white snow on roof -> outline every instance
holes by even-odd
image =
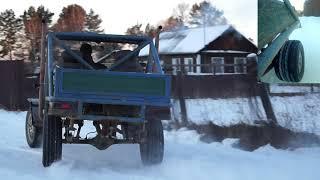
[[[218,26],[213,26],[204,28],[202,27],[196,28],[192,28],[180,30],[163,32],[160,35],[159,52],[164,54],[183,53],[195,53],[202,49],[206,45],[215,40],[219,37],[230,28],[233,26],[230,25],[222,25]],[[148,55],[148,50],[149,50],[148,46],[139,52],[141,56]]]

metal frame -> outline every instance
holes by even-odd
[[[259,77],[263,76],[268,69],[268,68],[272,63],[274,59],[282,47],[283,45],[288,39],[290,35],[300,24],[299,20],[295,23],[286,29],[288,30],[281,33],[277,38],[273,40],[263,52],[258,55],[258,75]]]
[[[154,106],[170,106],[170,93],[171,79],[169,75],[165,75],[161,67],[158,54],[151,38],[143,36],[111,35],[82,32],[76,33],[72,32],[62,32],[60,33],[49,33],[47,37],[48,42],[47,45],[47,60],[48,58],[46,69],[46,87],[47,91],[45,100],[48,102],[57,102],[61,101],[74,102],[78,102],[77,118],[81,119],[100,120],[116,120],[130,122],[143,122],[144,120],[145,109],[147,105]],[[65,72],[80,72],[97,74],[102,75],[130,76],[152,78],[161,78],[165,80],[166,87],[164,96],[156,96],[136,94],[110,93],[91,94],[87,92],[68,92],[63,90],[62,84],[63,74]],[[109,69],[107,70],[95,70],[79,56],[71,51],[62,40],[79,41],[108,42],[137,44],[138,46],[135,50],[120,60]],[[136,105],[141,107],[140,117],[136,118],[89,115],[83,115],[82,113],[83,103],[117,104],[118,105]],[[150,46],[150,54],[153,56],[148,61],[146,72],[142,73],[118,72],[110,71],[128,60],[130,56],[148,45]],[[53,63],[54,59],[53,54],[53,45],[54,41],[58,42],[58,45],[65,50],[68,54],[72,56],[80,63],[86,66],[90,70],[72,69],[53,67]],[[153,67],[156,67],[156,72],[153,72]]]
[[[288,39],[291,33],[296,29],[300,27],[301,27],[300,21],[298,16],[295,12],[289,0],[284,0],[283,3],[288,9],[293,17],[296,19],[296,22],[290,26],[284,31],[283,32],[279,32],[279,34],[273,41],[269,43],[267,48],[262,52],[258,55],[258,77],[262,77],[263,76],[267,73],[269,68],[272,64],[274,59],[282,47],[283,45]]]

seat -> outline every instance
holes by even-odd
[[[133,55],[125,62],[121,64],[117,67],[113,70],[115,71],[126,72],[143,72],[143,68],[139,62],[138,63],[138,58],[139,52],[138,52]],[[116,62],[120,60],[127,55],[133,51],[129,50],[119,50],[121,51],[117,51],[114,55],[115,59]]]
[[[59,63],[62,67],[67,68],[73,68],[80,69],[84,68],[82,64],[80,63],[72,56],[66,51],[63,51],[61,54],[61,58],[62,62]],[[71,50],[75,53],[80,56],[80,51],[75,50]]]

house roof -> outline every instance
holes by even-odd
[[[236,30],[230,25],[221,25],[217,26],[212,26],[204,28],[202,27],[179,30],[163,32],[160,34],[159,53],[162,54],[172,54],[193,53],[197,53],[207,45],[219,37],[225,32],[231,30]],[[145,48],[140,51],[140,56],[147,55],[148,53],[148,47]]]

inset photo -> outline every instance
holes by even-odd
[[[317,74],[320,70],[320,65],[317,61],[320,56],[320,52],[317,47],[320,47],[320,43],[319,39],[320,35],[320,0],[258,0],[258,74],[260,81],[268,83],[320,83],[320,78]]]

